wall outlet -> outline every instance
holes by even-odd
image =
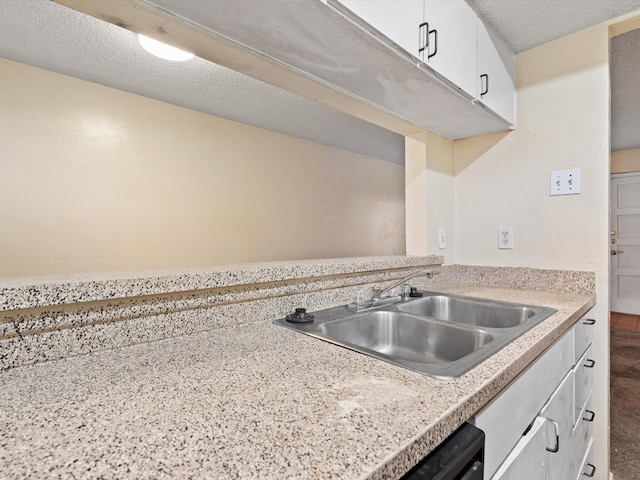
[[[512,227],[498,227],[498,235],[499,239],[498,248],[501,249],[513,249],[513,231]]]
[[[445,249],[446,247],[445,228],[441,226],[438,230],[438,241],[439,249]]]
[[[571,170],[556,171],[551,173],[550,180],[550,195],[561,195],[580,194],[580,169],[569,169]]]

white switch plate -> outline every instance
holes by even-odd
[[[551,173],[550,180],[550,195],[559,195],[580,194],[580,169],[569,169],[571,170],[556,171]]]
[[[501,249],[513,249],[513,231],[512,227],[498,227],[498,235],[499,239],[498,248]]]
[[[446,244],[445,229],[444,227],[440,227],[438,230],[438,241],[439,249],[444,249],[446,248]]]

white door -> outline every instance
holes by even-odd
[[[612,176],[611,187],[611,311],[632,314],[640,314],[640,173],[617,176]]]

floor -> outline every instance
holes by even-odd
[[[613,329],[619,329],[640,332],[640,315],[633,315],[625,314],[621,313],[611,312],[610,321],[610,327]]]
[[[615,480],[637,480],[640,476],[640,443],[637,436],[640,431],[640,417],[637,413],[640,409],[640,345],[640,316],[622,314],[611,312],[610,359],[610,389],[611,409],[610,414],[611,468]]]

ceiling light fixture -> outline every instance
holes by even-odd
[[[194,57],[194,54],[187,52],[154,39],[148,37],[141,34],[137,34],[138,41],[143,48],[148,52],[156,56],[167,60],[176,61],[185,61]]]

